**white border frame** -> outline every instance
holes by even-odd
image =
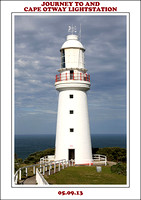
[[[14,139],[15,135],[14,130],[15,130],[14,123],[14,117],[15,119],[14,112],[15,108],[14,107],[14,24],[14,17],[17,16],[28,16],[26,15],[38,16],[42,15],[43,16],[49,15],[50,16],[72,16],[76,15],[75,13],[27,13],[16,12],[16,13],[13,12],[11,18],[12,16],[11,24],[12,22],[12,86],[12,135],[12,187],[17,188],[71,188],[120,188],[129,188],[130,186],[130,126],[130,112],[129,108],[130,104],[129,98],[130,92],[130,87],[129,89],[130,83],[130,79],[129,81],[130,73],[130,64],[129,60],[130,48],[130,43],[129,45],[130,37],[129,27],[130,21],[130,14],[126,12],[124,13],[98,13],[78,13],[77,12],[77,16],[83,16],[81,15],[90,16],[111,16],[115,16],[119,15],[122,16],[126,16],[127,21],[126,22],[126,34],[127,32],[126,39],[127,44],[126,49],[126,56],[127,54],[126,61],[126,85],[127,83],[126,92],[126,109],[127,107],[126,116],[126,128],[127,126],[126,133],[126,137],[127,147],[126,145],[127,153],[127,184],[123,185],[74,185],[53,185],[42,186],[34,185],[29,185],[29,187],[26,185],[15,185],[14,182]]]

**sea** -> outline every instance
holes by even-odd
[[[23,160],[29,156],[30,154],[35,152],[44,150],[50,148],[54,148],[55,146],[55,135],[48,135],[43,134],[39,135],[15,135],[15,142],[14,146],[16,155],[17,153],[18,158],[22,158]],[[92,147],[95,148],[113,147],[117,147],[126,148],[126,134],[92,134],[91,137]]]

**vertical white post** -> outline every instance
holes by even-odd
[[[43,176],[45,173],[45,166],[43,166]]]
[[[35,168],[35,166],[33,166],[33,174],[35,174],[36,173]]]
[[[59,162],[59,172],[60,170],[60,160]]]
[[[19,180],[21,180],[21,168],[19,171]]]
[[[70,159],[69,161],[69,167],[70,165]]]
[[[26,177],[28,176],[28,172],[26,167],[25,169]]]
[[[73,165],[73,159],[72,161],[72,167]]]
[[[56,165],[54,161],[54,174],[56,171]]]
[[[107,157],[105,157],[105,167],[107,164]]]
[[[50,171],[51,165],[49,163],[49,174],[50,176]]]
[[[43,165],[40,165],[40,172],[42,172],[41,166]]]

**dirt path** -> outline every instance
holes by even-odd
[[[24,184],[29,185],[36,185],[36,176],[31,176],[33,177],[30,177],[22,181],[21,182],[20,184],[26,185]]]

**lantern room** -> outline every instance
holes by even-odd
[[[63,44],[60,50],[61,54],[61,68],[77,68],[81,69],[84,68],[84,52],[85,50],[83,46],[79,40],[78,41],[78,36],[76,35],[68,35],[67,38],[66,42]]]

